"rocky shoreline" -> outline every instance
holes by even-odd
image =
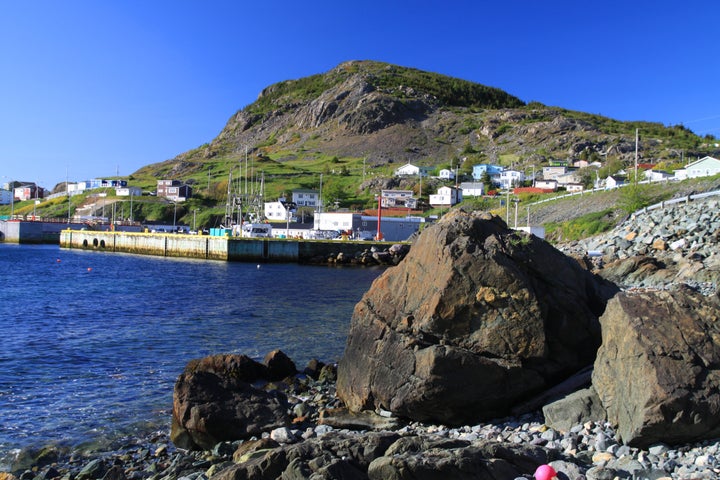
[[[567,254],[581,258],[589,254],[589,266],[603,277],[625,288],[653,288],[664,289],[674,284],[683,283],[697,287],[706,295],[714,294],[720,284],[720,200],[712,197],[707,199],[670,205],[653,210],[637,212],[609,232],[576,242],[562,245],[558,248]]]
[[[113,480],[370,479],[433,479],[474,478],[500,480],[531,479],[537,465],[550,464],[562,479],[711,479],[720,477],[720,439],[714,438],[712,424],[704,432],[706,440],[694,442],[669,441],[683,434],[697,439],[698,420],[677,417],[669,423],[641,417],[641,427],[653,427],[651,434],[638,439],[631,427],[636,419],[624,419],[621,425],[606,420],[626,394],[610,381],[623,375],[595,364],[593,383],[607,409],[600,412],[583,396],[573,402],[588,409],[581,415],[560,412],[561,421],[551,419],[554,398],[545,397],[515,416],[446,425],[441,422],[412,421],[381,408],[348,409],[338,394],[338,366],[312,362],[299,374],[290,360],[277,355],[267,357],[262,365],[226,356],[191,361],[176,387],[174,414],[189,422],[217,429],[231,421],[216,410],[198,413],[198,408],[225,408],[204,398],[179,408],[178,396],[196,394],[181,387],[195,374],[195,392],[217,387],[221,393],[235,389],[238,384],[253,385],[242,392],[254,406],[242,415],[253,418],[252,425],[245,424],[244,440],[214,441],[212,435],[189,437],[174,425],[172,431],[113,444],[110,448],[68,451],[53,447],[21,453],[8,473],[0,474],[0,480],[87,480],[96,479]],[[691,368],[712,378],[717,357],[713,340],[717,307],[697,296],[717,297],[720,218],[715,200],[633,217],[610,233],[560,248],[593,274],[615,284],[620,292],[603,315],[603,344],[636,336],[649,344],[648,352],[632,353],[637,344],[612,345],[640,357],[676,361],[680,356],[701,361]],[[477,224],[493,234],[485,237],[497,242],[498,259],[506,266],[508,257],[534,266],[533,274],[559,269],[560,260],[537,269],[542,245],[513,233],[504,233],[496,219],[459,216],[446,220],[448,230],[467,222],[471,235],[477,235]],[[651,351],[661,337],[676,335],[676,330],[658,331],[663,315],[646,307],[657,304],[678,323],[680,334],[701,343],[674,343],[667,356]],[[501,295],[509,290],[500,285],[497,289],[470,289],[470,301],[494,307],[486,311],[501,312],[512,321],[512,300]],[[491,252],[489,240],[475,244],[452,234],[450,252]],[[437,253],[412,247],[418,266],[434,262],[426,274],[431,279],[441,272]],[[437,341],[436,351],[447,351],[452,338],[433,338],[427,330],[418,329],[425,337],[415,341],[425,349]],[[256,418],[272,399],[280,423],[262,423]],[[392,334],[407,334],[420,320],[401,315]],[[640,365],[649,377],[668,366],[649,363]],[[566,394],[590,383],[587,370]],[[633,334],[605,338],[605,330],[627,331],[633,327]],[[707,323],[695,323],[678,313],[688,311]],[[206,374],[222,371],[226,373],[210,385]],[[680,364],[681,380],[692,377],[689,368]],[[527,294],[520,290],[518,305],[527,305]],[[646,326],[632,324],[647,311]],[[578,282],[563,283],[564,296]],[[375,292],[402,291],[396,286]],[[648,383],[642,394],[655,392]],[[366,311],[375,316],[377,303]],[[634,441],[647,442],[642,447],[632,446]],[[602,360],[611,367],[607,351]],[[690,355],[676,348],[690,348]],[[237,402],[225,402],[237,410]],[[447,233],[435,231],[438,239]],[[528,284],[525,280],[507,285]],[[458,271],[455,263],[447,270]],[[627,361],[613,367],[627,367]]]
[[[303,478],[446,478],[531,479],[536,465],[548,463],[559,472],[558,478],[595,480],[619,478],[654,479],[711,479],[720,476],[720,440],[673,447],[661,443],[645,449],[633,448],[619,443],[615,430],[607,423],[591,421],[571,426],[567,431],[556,430],[544,424],[541,412],[474,425],[451,427],[413,422],[405,423],[383,412],[359,417],[345,411],[335,395],[335,380],[331,374],[316,380],[304,373],[282,382],[266,384],[267,389],[280,389],[289,399],[288,413],[294,417],[294,427],[274,428],[245,441],[221,442],[209,450],[193,451],[176,448],[165,431],[149,437],[116,442],[110,450],[78,451],[71,452],[52,447],[22,453],[12,467],[12,473],[0,473],[1,480],[92,480],[171,480]]]

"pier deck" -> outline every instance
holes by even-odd
[[[187,235],[171,233],[145,233],[65,230],[60,233],[60,247],[64,248],[151,255],[160,256],[194,258],[227,261],[316,263],[319,258],[335,256],[339,253],[346,255],[355,255],[369,249],[374,246],[381,251],[388,248],[391,243],[383,242],[259,238],[246,238],[200,235]]]

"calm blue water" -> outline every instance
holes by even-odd
[[[217,353],[242,353],[260,359],[268,352],[279,347],[302,369],[311,358],[335,362],[342,353],[353,307],[382,269],[313,267],[290,264],[251,264],[188,260],[67,250],[54,246],[31,246],[0,244],[0,330],[3,342],[0,351],[0,462],[12,449],[56,443],[72,445],[169,427],[174,381],[189,359]]]

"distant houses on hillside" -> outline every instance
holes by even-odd
[[[679,179],[693,178],[716,175],[716,174],[720,173],[720,160],[709,156],[707,156],[688,164],[685,168],[675,171],[675,177]]]
[[[444,186],[439,188],[436,194],[431,194],[429,197],[429,202],[432,207],[450,207],[462,201],[463,197],[463,192],[461,188],[448,186]]]
[[[416,176],[427,177],[431,174],[435,167],[423,166],[417,166],[410,163],[406,163],[406,164],[400,167],[395,170],[395,176]]]
[[[162,197],[175,202],[183,202],[192,196],[192,188],[188,185],[176,180],[169,180],[158,180],[157,185],[157,196]]]
[[[292,202],[299,207],[316,207],[320,205],[320,193],[318,190],[306,189],[293,189],[292,192]]]
[[[412,190],[395,190],[386,189],[381,190],[380,201],[382,208],[402,208],[415,209],[417,206],[417,201]]]
[[[460,184],[462,192],[463,197],[476,197],[484,195],[485,185],[481,182],[464,182]]]
[[[13,188],[13,198],[16,200],[23,201],[33,199],[39,199],[44,198],[45,194],[45,190],[37,184],[33,183],[26,182],[22,182],[22,184]]]

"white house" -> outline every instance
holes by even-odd
[[[542,172],[542,178],[548,180],[553,179],[557,179],[557,177],[567,174],[568,168],[565,166],[544,166]]]
[[[484,193],[484,184],[480,182],[463,182],[460,186],[462,193],[462,197],[471,197],[482,196]]]
[[[554,179],[539,179],[535,181],[535,187],[545,190],[549,190],[556,191],[558,187],[558,181]]]
[[[378,228],[378,217],[374,216],[368,216],[355,213],[332,212],[324,213],[315,214],[314,221],[314,230],[321,231],[352,231],[355,233],[376,235]],[[421,225],[426,222],[423,217],[405,216],[407,217],[382,217],[380,227],[383,240],[390,241],[402,241],[406,240],[413,234],[419,230]]]
[[[438,178],[448,180],[454,180],[455,178],[455,173],[453,170],[447,169],[441,169],[438,174]]]
[[[430,172],[432,171],[432,167],[422,166],[418,166],[408,163],[395,170],[395,176],[429,176]]]
[[[525,178],[524,173],[520,171],[516,170],[509,169],[501,172],[499,179],[501,188],[507,189],[521,186],[521,185]]]
[[[299,207],[315,207],[319,206],[320,200],[320,196],[319,191],[315,190],[307,189],[293,189],[292,192],[292,202],[296,204]]]
[[[656,170],[652,169],[645,171],[645,178],[651,182],[664,181],[672,179],[674,175],[662,170]]]
[[[293,216],[296,204],[278,200],[274,202],[264,202],[264,216],[270,221],[294,221]]]
[[[43,188],[33,183],[27,183],[20,186],[16,186],[13,191],[14,199],[17,199],[21,201],[24,201],[35,198],[44,198],[44,194],[45,192]]]
[[[627,178],[621,175],[611,175],[606,178],[605,182],[605,186],[607,189],[620,187],[618,186],[623,185],[627,182]]]
[[[562,175],[558,175],[555,179],[558,183],[559,186],[566,186],[569,184],[574,184],[581,183],[581,180],[577,174],[576,170],[572,170],[568,169],[566,173]]]
[[[569,183],[565,184],[566,191],[571,193],[575,193],[584,191],[584,185],[581,183]]]
[[[113,185],[109,184],[107,180],[97,178],[90,180],[86,180],[75,183],[69,183],[67,187],[67,191],[69,195],[82,194],[86,190],[94,189],[111,186],[127,186],[122,184],[118,185]]]
[[[381,190],[381,206],[385,208],[407,208],[414,209],[417,205],[417,199],[414,198],[413,190]]]
[[[142,189],[138,187],[128,186],[130,187],[116,187],[116,196],[142,196]]]
[[[694,178],[715,175],[720,173],[720,160],[709,156],[707,156],[689,164],[683,169],[675,170],[675,178],[678,179]]]
[[[445,186],[438,189],[437,194],[431,194],[429,197],[429,203],[433,206],[452,206],[462,201],[462,189],[454,187]]]

